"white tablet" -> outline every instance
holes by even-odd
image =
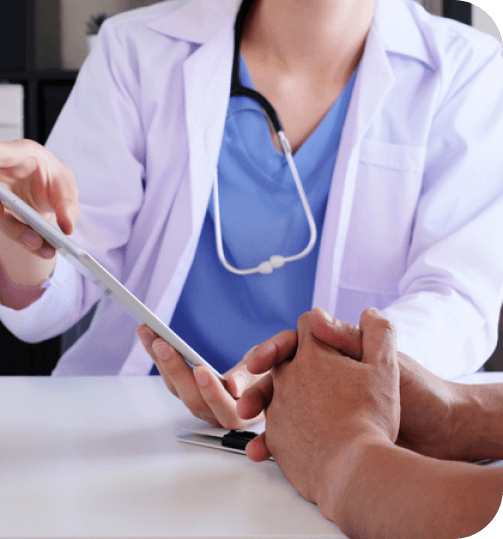
[[[27,224],[44,238],[64,256],[85,276],[98,286],[108,296],[123,307],[140,325],[145,324],[174,347],[191,366],[204,365],[209,368],[223,381],[222,376],[195,351],[167,326],[90,255],[61,231],[8,189],[4,184],[0,183],[0,200],[5,203]]]

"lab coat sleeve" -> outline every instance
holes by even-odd
[[[79,296],[83,291],[80,282],[80,276],[64,257],[58,254],[53,274],[46,284],[46,291],[36,302],[24,309],[16,310],[0,305],[0,319],[6,328],[20,339],[24,341],[33,343],[42,341],[54,335],[62,333],[68,329],[68,321],[65,314],[71,311],[82,302]],[[47,328],[51,327],[51,332],[48,337]],[[43,320],[43,325],[39,322]]]
[[[135,217],[141,204],[143,195],[142,180],[144,176],[144,147],[142,126],[138,108],[139,94],[138,75],[131,43],[117,36],[116,29],[112,21],[105,21],[92,52],[83,65],[74,88],[45,146],[73,170],[78,183],[80,216],[72,238],[85,249],[115,276],[120,279],[123,266],[123,255]],[[89,281],[81,276],[66,260],[62,260],[49,288],[39,300],[23,311],[1,310],[0,315],[5,325],[20,338],[33,342],[47,339],[66,331],[85,315],[101,296],[101,291]]]
[[[489,47],[481,48],[464,62],[454,62],[459,66],[456,72],[450,73],[451,65],[447,63],[443,74],[445,86],[432,126],[427,153],[423,189],[417,209],[405,274],[399,284],[399,298],[383,311],[397,328],[399,349],[408,354],[439,376],[451,378],[479,369],[492,353],[497,342],[499,313],[503,296],[503,61],[500,47],[487,41]]]

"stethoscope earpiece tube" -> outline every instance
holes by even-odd
[[[234,52],[230,97],[237,96],[244,96],[255,100],[263,109],[268,119],[278,136],[281,147],[286,158],[296,186],[310,229],[310,239],[305,249],[296,255],[285,257],[281,255],[274,255],[254,268],[243,270],[235,268],[229,264],[224,255],[221,228],[218,188],[218,176],[215,172],[213,187],[214,215],[215,232],[217,252],[220,260],[224,267],[231,272],[240,275],[248,275],[256,273],[269,274],[275,269],[282,267],[287,262],[291,262],[305,257],[311,252],[315,245],[317,237],[316,225],[292,155],[291,146],[284,133],[282,125],[274,108],[267,99],[255,90],[242,86],[239,75],[239,56],[241,37],[247,15],[252,5],[254,0],[244,0],[236,18]]]
[[[267,99],[258,92],[252,89],[242,86],[239,74],[239,54],[242,34],[247,16],[253,4],[254,0],[244,0],[240,8],[236,18],[234,36],[234,53],[232,71],[230,97],[239,96],[249,97],[259,103],[269,119],[276,133],[283,130],[280,120],[274,108]]]

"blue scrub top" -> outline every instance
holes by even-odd
[[[305,259],[288,263],[271,274],[235,275],[224,268],[218,258],[215,241],[213,203],[211,198],[194,260],[174,314],[170,327],[222,374],[241,360],[246,351],[285,329],[295,329],[298,316],[311,309],[318,252],[328,196],[342,131],[356,76],[356,70],[346,87],[323,120],[295,154],[294,159],[317,226],[318,238],[315,247]],[[285,156],[274,147],[268,125],[260,106],[247,97],[234,97],[230,99],[218,165],[218,175],[222,234],[226,258],[235,267],[242,269],[255,267],[275,254],[286,256],[300,253],[306,246],[310,239],[309,227]],[[242,85],[253,88],[252,81],[242,57],[239,64]]]

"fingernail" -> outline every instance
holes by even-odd
[[[40,243],[38,234],[32,231],[25,233],[22,240],[24,244],[31,248],[37,248],[39,244]]]
[[[159,359],[163,361],[167,360],[170,353],[171,349],[168,344],[160,339],[159,339],[154,342],[153,347],[154,351]]]
[[[259,351],[261,356],[266,356],[271,354],[275,354],[277,353],[277,349],[275,345],[270,341],[266,341],[260,345],[259,346]]]
[[[152,336],[148,333],[144,332],[137,332],[137,334],[142,343],[145,347],[150,347],[153,341],[153,340]]]
[[[258,345],[255,345],[255,346],[247,351],[244,356],[243,359],[246,361],[253,356],[258,347]]]
[[[208,373],[204,371],[198,370],[200,369],[195,369],[193,372],[196,382],[200,387],[206,387],[210,382],[210,377]]]

